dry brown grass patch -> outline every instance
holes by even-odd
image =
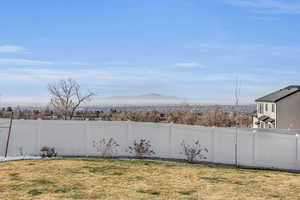
[[[207,167],[209,166],[139,161],[113,160],[81,159],[58,159],[54,160],[20,161],[0,163],[0,199],[77,199],[192,199],[288,199],[300,199],[300,175],[291,173],[273,171],[238,169],[223,167]]]

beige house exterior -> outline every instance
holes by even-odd
[[[255,116],[253,116],[253,128],[268,128],[291,129],[300,129],[300,85],[292,85],[267,95],[256,100],[257,108],[257,112]]]

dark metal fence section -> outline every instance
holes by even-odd
[[[7,123],[8,122],[1,122],[0,125],[0,129],[7,129],[8,131],[7,130],[7,135],[5,149],[5,153],[4,157],[6,158],[7,156],[8,150],[10,139],[11,132],[12,128],[13,118],[14,114],[12,111],[11,115],[8,126]]]

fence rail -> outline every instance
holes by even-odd
[[[44,146],[54,147],[60,156],[97,156],[99,154],[93,146],[93,141],[98,141],[104,138],[113,138],[119,145],[115,156],[132,156],[128,151],[128,146],[131,146],[135,140],[145,139],[150,141],[156,157],[174,159],[186,159],[183,153],[182,140],[187,144],[191,144],[194,141],[199,140],[202,146],[208,149],[207,158],[205,161],[209,162],[227,164],[237,164],[241,166],[284,169],[289,170],[300,170],[300,153],[299,130],[253,129],[244,129],[226,128],[221,128],[181,125],[161,123],[123,122],[105,121],[68,121],[34,120],[15,120],[12,125],[10,144],[8,150],[8,156],[20,156],[20,154],[33,155],[40,155],[40,149]],[[4,155],[5,151],[5,142],[7,137],[7,133],[0,130],[0,155]]]

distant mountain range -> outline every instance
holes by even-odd
[[[158,102],[165,101],[169,103],[171,102],[169,101],[184,101],[184,99],[183,98],[179,98],[175,96],[166,96],[161,94],[155,93],[151,93],[147,94],[132,96],[115,96],[109,97],[104,99],[105,102],[107,100],[112,101],[110,100],[116,101],[121,103],[125,101],[127,102],[129,101],[133,103],[136,102],[141,102],[139,103],[153,101],[155,102],[158,101]]]

